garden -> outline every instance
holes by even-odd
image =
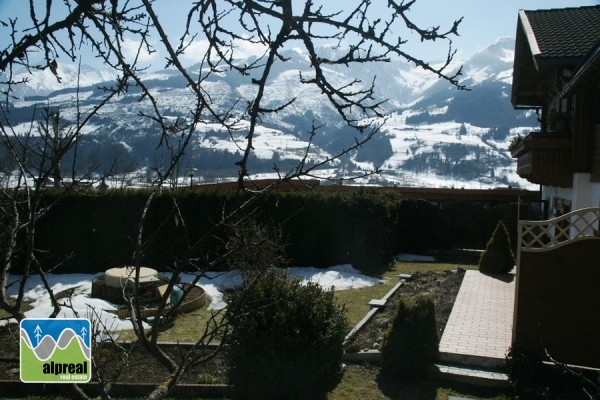
[[[440,336],[463,278],[459,268],[476,268],[474,256],[439,254],[444,261],[432,262],[431,257],[425,261],[397,261],[380,276],[368,277],[347,268],[327,270],[292,269],[292,274],[307,281],[314,280],[324,286],[338,285],[334,293],[335,304],[346,308],[349,326],[354,326],[369,309],[368,300],[382,297],[397,283],[399,274],[411,274],[411,279],[389,300],[389,306],[361,329],[346,345],[346,352],[379,347],[381,342],[393,319],[399,295],[412,297],[429,294],[435,301],[435,317]],[[328,395],[327,399],[361,399],[378,398],[445,399],[450,394],[456,394],[489,398],[507,398],[505,393],[425,378],[414,380],[391,379],[380,373],[380,365],[365,363],[346,363],[340,381]],[[111,379],[110,374],[120,370],[119,382],[158,384],[168,375],[168,371],[143,350],[141,346],[130,352],[126,360],[122,360],[122,352],[115,350],[112,344],[100,347],[94,354],[97,365],[106,365],[104,379]],[[215,295],[216,300],[207,307],[178,316],[171,325],[161,333],[160,341],[172,343],[162,347],[174,357],[183,349],[175,343],[185,344],[193,342],[210,318],[213,311],[208,309],[219,305],[222,299]],[[227,372],[227,358],[222,354],[190,369],[182,381],[182,385],[210,384],[215,387],[228,383]],[[18,379],[18,348],[14,326],[12,330],[4,326],[0,338],[4,350],[0,370],[5,379]],[[63,287],[60,297],[76,299],[78,292],[82,292],[82,276]],[[234,280],[231,276],[223,276],[220,283],[216,278],[212,283],[227,291]],[[127,340],[135,338],[132,332],[122,331],[119,344],[127,346]],[[219,290],[215,287],[207,289],[209,293],[216,294]],[[222,389],[214,395],[227,395],[227,391]],[[141,388],[133,389],[129,387],[132,396]],[[128,321],[124,321],[123,327],[127,327]]]
[[[317,398],[327,392],[327,399],[390,398],[445,399],[451,394],[481,398],[509,398],[509,391],[460,385],[432,377],[425,372],[432,361],[466,268],[503,272],[515,265],[510,252],[509,230],[496,221],[515,215],[515,204],[408,201],[391,194],[363,190],[347,193],[284,193],[263,197],[252,221],[246,220],[241,229],[214,235],[190,259],[220,242],[246,249],[230,257],[228,265],[215,264],[217,270],[192,273],[166,268],[158,271],[162,283],[176,282],[183,287],[198,285],[206,297],[206,306],[175,313],[156,330],[156,318],[144,314],[141,323],[158,350],[182,369],[170,369],[138,338],[129,319],[119,318],[118,305],[93,296],[93,283],[103,275],[98,265],[122,265],[131,249],[122,249],[134,232],[123,228],[133,223],[122,216],[139,207],[144,197],[138,192],[64,196],[40,224],[38,246],[54,250],[41,261],[53,264],[58,257],[67,260],[54,272],[30,276],[25,287],[23,309],[27,317],[45,318],[56,310],[45,285],[50,286],[61,306],[59,317],[83,316],[95,321],[97,336],[94,351],[94,379],[109,385],[112,397],[145,396],[179,374],[168,395],[176,397],[241,397],[235,388],[243,387],[247,397],[290,398],[290,390],[298,398]],[[168,214],[169,203],[159,196],[147,216],[147,228],[152,233],[143,264],[162,265],[180,249],[184,237],[178,219],[155,219],[157,215]],[[196,236],[217,217],[222,203],[235,203],[236,197],[224,192],[186,192],[180,200],[179,211],[187,216],[187,231]],[[48,394],[57,387],[19,387],[18,331],[15,325],[2,327],[3,355],[0,368],[8,395]],[[394,356],[394,366],[406,358],[409,364],[399,373],[386,373],[385,348],[393,342],[427,344],[413,353],[415,358]],[[398,284],[400,275],[406,280],[377,314],[351,336],[350,331],[369,311],[371,301],[385,296]],[[391,340],[400,315],[414,315],[421,319],[401,323],[414,326],[408,338]],[[458,247],[484,247],[482,237],[492,237],[491,242],[502,242],[507,258],[493,247],[482,253],[472,250],[454,250]],[[381,351],[381,363],[352,360],[352,355],[371,350]],[[320,384],[312,385],[316,392],[306,392],[292,382],[311,382],[323,378]],[[271,276],[277,261],[289,265],[315,265],[315,267],[288,267]],[[423,257],[401,251],[433,248]],[[103,243],[115,250],[108,251],[90,246],[90,242]],[[99,396],[97,383],[85,386],[85,391]],[[18,294],[18,285],[8,285],[8,295]],[[222,330],[211,336],[202,336],[216,325]],[[231,374],[237,367],[246,380]],[[235,313],[227,314],[230,304],[236,304]],[[501,259],[502,271],[493,270]],[[296,211],[294,219],[282,219]],[[260,386],[251,392],[252,382]],[[282,272],[289,279],[278,279]]]

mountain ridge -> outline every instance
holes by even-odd
[[[368,86],[376,76],[377,95],[388,100],[384,106],[389,116],[378,137],[321,173],[326,177],[335,179],[381,166],[385,173],[357,182],[361,184],[484,187],[504,186],[527,187],[528,183],[519,178],[507,150],[509,138],[532,129],[538,124],[531,113],[513,110],[509,102],[514,38],[501,38],[463,63],[462,83],[470,87],[471,91],[460,91],[432,75],[399,62],[360,64],[352,68],[330,67],[330,79],[341,86],[358,78]],[[271,171],[274,163],[283,171],[289,169],[303,157],[302,148],[306,146],[312,124],[324,125],[315,136],[309,160],[315,162],[354,142],[360,135],[346,127],[335,110],[317,88],[299,83],[298,74],[309,74],[309,63],[296,49],[285,52],[291,62],[277,64],[266,91],[265,108],[276,108],[295,98],[292,104],[280,112],[265,115],[256,135],[255,152],[250,162],[251,172],[264,175]],[[157,150],[157,129],[150,120],[139,117],[149,105],[139,101],[139,93],[133,89],[112,102],[91,120],[79,150],[80,171],[84,169],[83,160],[95,156],[98,160],[94,175],[106,174],[111,166],[117,166],[113,174],[135,172],[148,175],[158,166],[156,159],[168,157],[164,150]],[[99,86],[112,84],[105,79],[109,72],[82,67],[85,85],[76,90],[73,69],[66,65],[58,65],[63,83],[60,89],[32,85],[23,90],[22,100],[13,103],[12,117],[19,132],[25,131],[35,109],[45,104],[60,108],[63,118],[73,120],[76,115],[75,103],[79,98],[80,108],[89,109],[101,93]],[[204,123],[199,126],[185,164],[197,170],[196,182],[233,178],[238,175],[235,163],[240,157],[240,151],[226,131],[216,124]],[[193,95],[186,87],[186,82],[170,70],[144,74],[145,80],[166,116],[175,119],[187,113]],[[213,75],[203,83],[218,108],[224,109],[252,98],[255,88],[248,79],[230,72]],[[242,141],[246,130],[243,123],[235,137]]]

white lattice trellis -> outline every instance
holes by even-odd
[[[563,215],[552,220],[540,221],[519,221],[519,242],[521,251],[546,251],[566,244],[577,240],[588,239],[600,239],[599,233],[600,229],[600,208],[584,208]]]

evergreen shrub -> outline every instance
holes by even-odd
[[[397,378],[418,379],[426,375],[428,367],[437,357],[439,341],[435,316],[435,305],[431,296],[421,295],[414,298],[404,296],[399,299],[397,313],[391,326],[386,333],[382,344],[381,353],[382,373]]]
[[[236,308],[236,318],[233,319],[226,354],[229,366],[228,375],[229,382],[237,388],[242,398],[255,399],[318,399],[337,386],[342,376],[343,341],[348,330],[345,308],[335,304],[333,290],[325,291],[313,282],[303,286],[298,279],[289,280],[281,273],[272,270],[246,286],[227,295],[228,308]]]
[[[493,233],[493,234],[479,260],[479,268],[480,272],[485,273],[505,274],[511,271],[514,266],[514,256],[511,248],[510,241],[507,230],[503,222],[499,220]]]

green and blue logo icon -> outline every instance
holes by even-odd
[[[28,318],[21,321],[20,326],[20,376],[22,382],[33,383],[82,383],[89,382],[91,378],[91,325],[89,319],[64,319],[52,318],[38,319]]]

